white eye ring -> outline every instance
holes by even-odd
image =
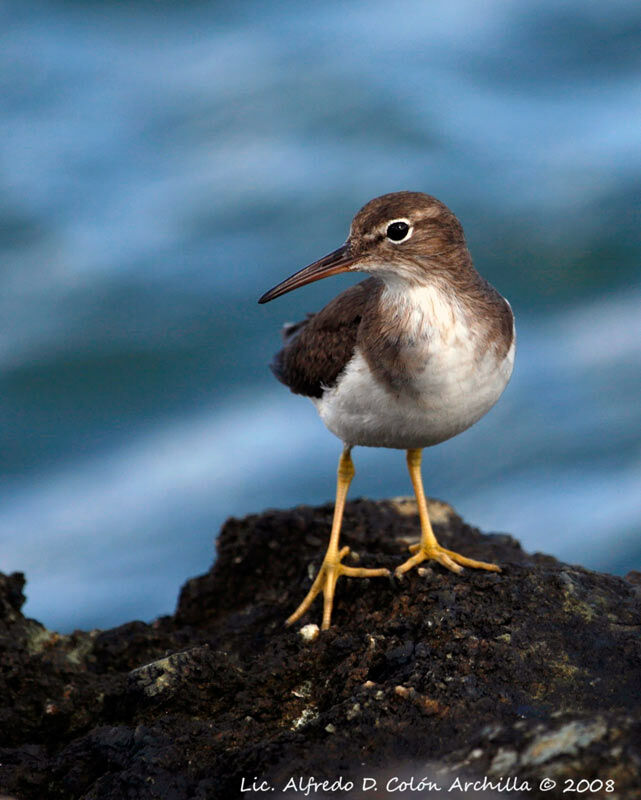
[[[413,227],[409,220],[405,218],[399,218],[390,221],[387,223],[385,233],[387,239],[394,244],[399,244],[410,238],[413,232]],[[390,234],[390,228],[395,225],[399,225],[400,230],[397,230],[396,233],[402,233],[402,225],[407,226],[407,229],[404,235],[399,238],[394,238]]]

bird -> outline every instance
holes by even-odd
[[[500,566],[470,558],[440,546],[430,522],[421,473],[422,450],[445,441],[468,429],[493,407],[508,384],[513,369],[516,338],[513,313],[509,302],[475,270],[459,218],[441,201],[423,192],[401,191],[375,197],[354,215],[346,242],[331,253],[301,269],[262,295],[258,302],[262,304],[320,279],[346,272],[363,272],[370,276],[339,294],[321,310],[283,328],[283,345],[270,366],[276,378],[296,394],[310,398],[327,428],[344,443],[338,465],[334,513],[327,552],[307,596],[285,622],[289,626],[302,618],[319,594],[323,595],[322,631],[330,627],[336,586],[339,576],[372,578],[391,574],[388,569],[355,567],[342,563],[350,548],[338,546],[347,492],[355,472],[351,452],[355,446],[394,448],[406,451],[406,462],[416,499],[421,530],[420,543],[410,546],[411,555],[394,570],[398,578],[424,561],[433,560],[457,574],[465,567],[500,572]]]

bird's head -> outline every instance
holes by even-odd
[[[458,269],[464,264],[471,264],[466,246],[462,227],[456,216],[440,201],[427,194],[403,191],[380,196],[367,203],[354,217],[346,242],[335,251],[305,267],[271,289],[259,299],[259,303],[264,303],[304,285],[341,272],[358,271],[381,277],[389,285],[420,285],[428,281],[430,275]]]

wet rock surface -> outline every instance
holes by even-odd
[[[226,523],[217,542],[218,558],[212,570],[183,586],[175,615],[147,624],[135,621],[112,630],[59,635],[22,616],[24,577],[0,575],[0,792],[16,798],[162,798],[168,800],[248,796],[255,777],[276,790],[268,796],[303,797],[307,780],[354,780],[354,789],[338,792],[343,798],[373,797],[362,786],[363,777],[378,781],[379,798],[405,780],[430,778],[446,793],[452,781],[503,780],[498,796],[520,796],[505,781],[513,775],[524,797],[641,797],[641,589],[638,572],[626,580],[563,564],[546,555],[529,555],[508,535],[484,535],[464,523],[448,505],[432,501],[430,510],[440,542],[469,556],[502,564],[502,574],[467,570],[460,576],[428,564],[401,579],[340,579],[330,631],[318,633],[320,599],[294,629],[285,629],[283,621],[302,599],[323,556],[331,521],[332,506],[273,511]],[[406,558],[408,545],[418,540],[416,509],[411,501],[353,501],[346,509],[343,539],[360,565],[395,567]],[[409,788],[404,796],[431,797],[427,788]],[[556,780],[556,790],[541,792],[541,780]],[[571,780],[591,790],[562,792]],[[467,796],[482,796],[476,785]]]

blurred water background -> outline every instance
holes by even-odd
[[[353,279],[345,276],[316,284],[262,308],[256,297],[288,274],[342,243],[354,211],[377,194],[404,189],[429,191],[460,215],[478,269],[511,300],[518,322],[519,343],[514,379],[497,407],[471,431],[424,454],[427,493],[450,501],[468,520],[488,530],[512,532],[531,550],[541,549],[573,562],[618,573],[641,568],[641,240],[641,7],[636,1],[464,0],[437,2],[119,2],[5,0],[0,6],[0,402],[1,406],[0,569],[27,572],[27,613],[60,630],[108,626],[172,611],[180,584],[212,563],[215,534],[227,516],[332,499],[339,442],[324,429],[311,404],[274,381],[266,365],[279,345],[279,326],[321,306]],[[352,496],[384,497],[411,493],[402,453],[358,448]]]

